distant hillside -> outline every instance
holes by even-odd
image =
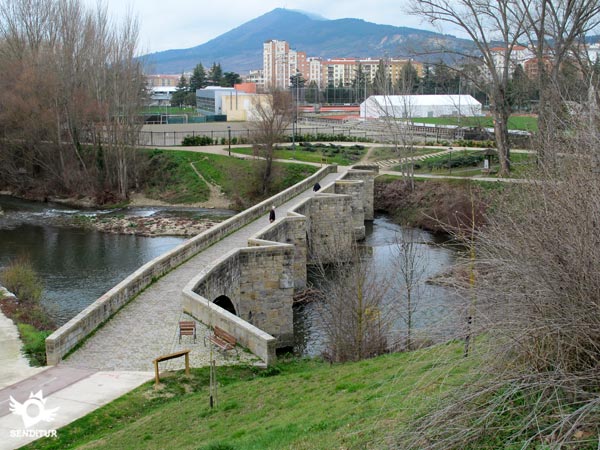
[[[245,73],[251,69],[262,68],[262,43],[272,39],[288,41],[293,49],[307,52],[307,56],[334,57],[408,57],[431,46],[458,48],[468,45],[468,41],[448,35],[410,28],[376,24],[357,19],[328,20],[306,13],[279,8],[248,22],[204,44],[186,49],[177,49],[148,54],[143,57],[146,62],[148,73],[178,73],[191,70],[200,61],[206,67],[215,62],[220,62],[224,70]]]

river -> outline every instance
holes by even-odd
[[[52,320],[59,326],[66,322],[131,273],[147,262],[182,243],[186,238],[172,236],[152,237],[112,234],[85,229],[63,227],[52,225],[53,218],[75,214],[94,215],[123,214],[141,216],[148,216],[159,213],[166,215],[224,217],[234,215],[235,211],[193,208],[178,208],[158,207],[109,210],[76,209],[57,204],[26,201],[0,195],[0,207],[5,212],[0,217],[0,268],[14,258],[26,257],[44,282],[43,304]]]
[[[462,303],[458,294],[450,288],[428,283],[431,278],[449,269],[456,262],[457,252],[449,243],[446,236],[433,234],[419,229],[406,229],[392,222],[388,215],[378,215],[372,223],[367,225],[364,246],[369,247],[370,261],[375,273],[381,274],[392,286],[386,295],[396,300],[389,300],[388,307],[400,312],[402,304],[391,305],[392,301],[398,303],[398,293],[404,289],[398,269],[398,244],[404,232],[405,238],[415,242],[415,257],[424,270],[419,274],[414,293],[413,333],[419,342],[439,342],[456,336],[460,325],[459,305]],[[298,353],[313,356],[320,354],[325,350],[319,317],[320,309],[316,303],[308,303],[294,307],[295,348]],[[392,334],[396,341],[401,341],[406,333],[406,321],[398,314],[392,321]],[[311,277],[309,271],[309,283],[318,288],[320,283],[318,277]]]

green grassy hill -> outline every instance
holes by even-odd
[[[165,378],[165,384],[156,390],[148,383],[106,406],[58,431],[58,439],[42,439],[25,448],[56,449],[76,448],[131,449],[289,449],[386,448],[395,442],[395,437],[408,419],[434,403],[440,394],[466,381],[468,370],[476,364],[476,358],[463,359],[461,343],[450,343],[410,353],[392,354],[355,363],[329,365],[315,360],[293,360],[282,362],[266,371],[250,367],[218,367],[217,374],[219,383],[218,406],[211,410],[209,404],[208,369],[195,369],[190,379],[179,373]]]
[[[225,156],[181,150],[173,151],[155,149],[145,151],[149,158],[146,179],[143,188],[145,196],[175,204],[201,202],[209,199],[209,189],[204,180],[199,178],[194,168],[209,182],[218,185],[234,206],[244,209],[291,186],[316,172],[319,168],[314,166],[301,164],[284,164],[276,162],[273,165],[273,178],[270,191],[265,195],[260,192],[260,161],[242,159]]]

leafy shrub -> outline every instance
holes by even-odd
[[[46,351],[45,340],[51,333],[51,331],[39,331],[31,325],[22,323],[18,323],[18,328],[21,339],[24,343],[23,350],[33,364],[39,366],[44,366],[46,363]]]
[[[317,134],[310,134],[296,135],[295,138],[296,141],[300,141],[305,143],[312,141],[323,141],[328,142],[332,141],[345,142],[372,142],[372,139],[367,138],[353,135],[335,134],[315,133]],[[293,137],[289,136],[287,141],[291,142],[292,138]]]
[[[203,146],[212,145],[213,141],[211,137],[198,135],[194,136],[187,135],[183,138],[181,146]]]
[[[459,154],[448,154],[438,157],[429,159],[422,162],[422,167],[426,169],[432,170],[465,167],[474,167],[483,161],[485,156],[481,153],[471,154],[473,153],[461,153]]]
[[[40,301],[43,289],[42,282],[34,270],[30,262],[24,258],[19,258],[12,261],[0,274],[0,281],[8,290],[13,292],[21,302],[37,303]]]
[[[486,148],[491,148],[495,147],[495,142],[491,140],[457,140],[452,144],[459,147],[465,147]]]

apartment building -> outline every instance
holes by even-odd
[[[290,86],[290,77],[298,73],[302,75],[307,84],[314,81],[319,87],[324,88],[328,86],[348,86],[352,84],[360,70],[364,74],[367,81],[371,82],[375,79],[381,60],[383,62],[387,76],[393,80],[399,79],[402,70],[410,61],[421,77],[423,69],[422,64],[408,59],[400,59],[388,58],[384,59],[360,58],[334,58],[325,60],[317,57],[307,57],[305,52],[298,51],[291,49],[286,41],[271,40],[263,43],[263,73],[264,85],[265,89],[274,88],[284,89]]]
[[[509,77],[512,77],[512,75],[517,66],[525,67],[525,61],[527,61],[534,57],[534,53],[528,48],[523,46],[515,45],[512,49],[508,63],[508,69]],[[495,47],[490,49],[494,63],[494,65],[498,73],[502,73],[506,67],[505,58],[507,49],[504,47]],[[486,79],[491,79],[492,75],[488,67],[486,66],[482,66],[482,73]]]
[[[310,65],[305,52],[298,51],[291,49],[286,41],[270,40],[263,43],[263,77],[265,89],[284,89],[289,87],[291,77],[298,73],[302,74],[304,79],[308,79],[310,71]]]
[[[391,58],[383,59],[377,59],[367,58],[363,59],[351,58],[338,58],[322,61],[322,78],[320,86],[324,87],[329,86],[351,86],[360,71],[363,75],[364,79],[369,83],[373,82],[382,62],[386,75],[389,80],[399,80],[403,69],[409,62],[416,69],[419,76],[422,76],[423,70],[422,64],[408,59],[395,59]]]

